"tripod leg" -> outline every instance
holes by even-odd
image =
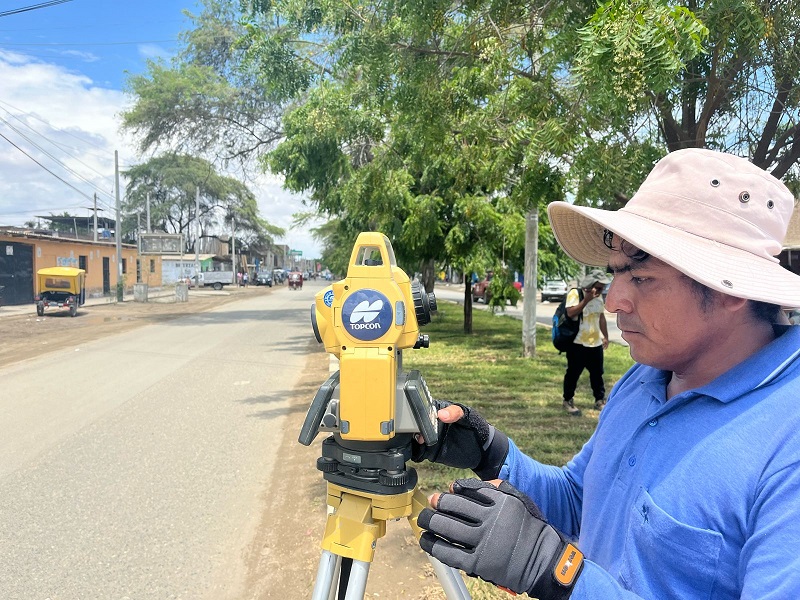
[[[312,600],[331,600],[332,596],[335,591],[333,584],[337,569],[339,557],[328,551],[323,551],[320,559]]]
[[[468,591],[463,579],[457,569],[448,566],[428,554],[427,556],[430,562],[448,600],[470,600],[471,596]],[[417,523],[417,518],[422,509],[428,505],[427,498],[419,489],[415,489],[412,501],[412,514],[408,518],[409,523],[416,538],[419,539],[422,532]]]
[[[363,600],[365,593],[370,564],[371,563],[357,560],[352,560],[349,576],[346,582],[346,594],[343,600]],[[340,586],[345,583],[343,578]],[[344,568],[342,572],[344,575]]]
[[[457,570],[442,563],[432,556],[427,555],[447,599],[450,600],[470,600],[471,596],[467,589],[463,579]]]

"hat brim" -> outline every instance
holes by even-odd
[[[733,296],[775,304],[788,308],[800,308],[800,277],[781,266],[777,260],[771,261],[746,251],[716,242],[623,210],[611,211],[573,205],[565,202],[553,202],[548,207],[549,220],[557,240],[567,254],[579,263],[595,266],[607,266],[610,250],[604,245],[603,234],[606,229],[699,282],[714,290]]]

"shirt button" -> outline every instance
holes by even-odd
[[[652,419],[654,420],[649,421],[648,425],[651,427],[655,427],[657,425],[658,421],[657,419]]]
[[[636,459],[635,456],[631,456],[628,460],[628,462],[629,466],[633,467],[636,463]]]

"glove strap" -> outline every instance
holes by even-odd
[[[480,462],[477,467],[473,470],[478,477],[485,481],[497,479],[501,469],[505,462],[509,451],[509,443],[507,435],[490,425],[490,435],[483,449],[484,451]]]
[[[532,596],[544,600],[568,600],[576,582],[583,569],[584,555],[573,543],[565,542],[562,551],[555,556],[548,570],[550,575],[541,578],[528,593]]]

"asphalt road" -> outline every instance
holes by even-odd
[[[158,599],[222,600],[242,597],[246,573],[243,557],[259,522],[276,457],[275,447],[287,412],[286,397],[300,377],[312,337],[308,315],[313,293],[323,286],[319,283],[298,291],[282,290],[232,303],[210,311],[98,340],[69,351],[19,363],[0,370],[0,597],[4,600],[121,600]]]
[[[463,304],[464,298],[464,285],[456,285],[437,283],[434,292],[437,298],[453,301]],[[543,302],[539,301],[536,308],[536,319],[537,323],[548,326],[552,325],[552,317],[559,303],[555,302]],[[616,324],[616,316],[612,313],[606,312],[606,316],[610,341],[616,343],[627,346],[627,342],[622,339],[621,334]],[[523,315],[521,301],[517,307],[507,306],[504,314],[521,320]],[[473,308],[486,309],[489,307],[481,303],[473,303]]]

